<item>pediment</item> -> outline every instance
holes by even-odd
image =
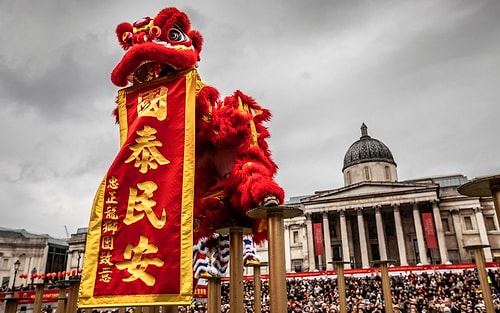
[[[374,197],[403,194],[414,194],[438,190],[438,185],[436,184],[410,183],[388,182],[363,182],[342,188],[316,192],[314,195],[301,199],[301,202],[313,202],[336,201],[348,198],[356,198],[369,196]]]

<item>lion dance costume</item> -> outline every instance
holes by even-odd
[[[250,221],[246,216],[246,211],[261,205],[276,205],[283,202],[284,192],[273,180],[277,167],[271,158],[266,139],[270,134],[263,125],[271,116],[269,111],[261,107],[250,97],[239,91],[221,101],[217,90],[213,87],[205,85],[200,79],[196,99],[196,158],[194,215],[195,219],[195,243],[194,247],[195,277],[199,276],[201,271],[216,275],[226,271],[229,257],[227,236],[213,234],[216,229],[231,226],[252,226],[256,243],[262,241],[266,236],[262,221]],[[117,28],[117,35],[120,43],[127,52],[112,74],[112,81],[118,86],[124,86],[129,83],[139,84],[195,67],[200,58],[202,38],[198,32],[190,29],[190,21],[184,13],[174,8],[165,8],[154,19],[145,18],[134,24],[122,23]],[[253,244],[248,236],[245,240],[244,260],[258,257],[252,251]],[[211,266],[207,260],[208,250],[214,250],[215,266]]]

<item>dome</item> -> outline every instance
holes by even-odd
[[[344,157],[344,161],[343,170],[352,165],[367,162],[379,161],[386,162],[396,165],[392,153],[386,145],[380,141],[369,136],[367,130],[367,126],[363,123],[361,127],[361,135],[360,139],[353,143],[349,148],[346,153]]]

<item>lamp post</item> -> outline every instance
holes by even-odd
[[[82,255],[85,252],[82,250],[78,250],[77,268],[77,276],[81,276],[79,275],[80,267],[80,262]]]
[[[15,287],[15,282],[18,270],[19,270],[20,265],[20,261],[18,259],[14,264],[14,275],[12,288],[14,291]]]
[[[33,286],[34,279],[37,273],[37,271],[36,267],[33,267],[32,271],[31,272],[31,283]]]

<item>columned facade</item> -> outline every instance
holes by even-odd
[[[305,216],[285,220],[285,224],[298,228],[304,228],[302,232],[307,238],[294,244],[294,257],[288,258],[286,262],[297,262],[297,249],[302,249],[302,270],[309,271],[332,269],[333,262],[344,261],[346,268],[364,268],[375,266],[381,260],[394,260],[396,265],[405,265],[453,263],[465,263],[474,261],[470,251],[466,251],[463,247],[469,244],[481,244],[490,246],[484,250],[486,261],[500,261],[500,227],[492,198],[473,198],[459,194],[457,188],[468,181],[466,177],[460,174],[399,181],[396,163],[390,150],[383,142],[369,136],[367,127],[364,123],[361,127],[361,137],[350,146],[345,155],[342,171],[344,178],[344,187],[315,192],[310,196],[296,197],[286,205],[299,206],[303,211]],[[292,268],[291,264],[287,264],[286,268]]]

